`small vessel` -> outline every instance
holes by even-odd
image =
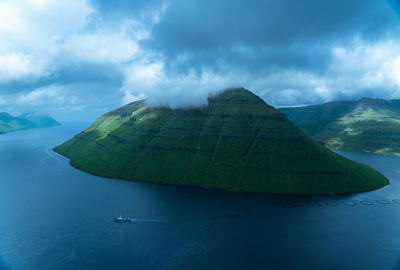
[[[123,223],[128,223],[132,222],[132,218],[128,217],[124,217],[120,216],[116,218],[114,218],[114,222]]]

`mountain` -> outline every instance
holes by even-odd
[[[33,113],[29,113],[21,115],[17,117],[14,117],[7,113],[3,112],[0,115],[0,133],[4,133],[6,132],[27,129],[42,127],[47,127],[61,125],[57,121],[50,117]]]
[[[38,114],[34,113],[26,113],[19,116],[21,117],[28,120],[36,126],[34,127],[44,127],[57,126],[61,124],[54,119],[48,116]]]
[[[70,158],[72,166],[94,174],[106,177],[165,184],[199,186],[239,191],[263,192],[289,194],[320,194],[358,192],[380,188],[388,184],[387,179],[377,172],[366,166],[349,160],[335,153],[315,142],[290,121],[285,115],[267,104],[261,99],[244,88],[228,90],[210,97],[206,107],[187,109],[174,109],[148,106],[144,101],[137,101],[103,115],[88,128],[65,143],[55,148],[56,152]]]
[[[358,101],[341,101],[331,102],[321,105],[292,108],[280,108],[288,117],[291,120],[316,140],[330,148],[376,152],[377,153],[400,155],[400,100],[387,100],[363,98]]]

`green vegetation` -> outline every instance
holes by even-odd
[[[358,192],[376,189],[388,184],[387,179],[377,172],[366,166],[349,160],[316,143],[296,126],[282,113],[267,104],[254,94],[244,89],[231,89],[209,98],[208,107],[188,109],[152,108],[143,101],[134,102],[102,116],[90,127],[63,144],[54,148],[57,152],[70,158],[73,166],[91,173],[107,177],[166,184],[199,186],[238,191],[265,192],[288,194],[320,194]]]
[[[364,98],[358,101],[342,101],[332,102],[321,105],[310,106],[294,108],[281,108],[280,110],[288,115],[289,119],[291,120],[316,140],[330,148],[376,152],[377,153],[400,155],[400,100],[385,100]]]
[[[42,127],[47,127],[60,125],[58,122],[50,117],[37,114],[33,113],[28,113],[21,115],[17,117],[14,117],[7,113],[3,112],[4,113],[0,113],[0,133],[3,133],[12,131]]]

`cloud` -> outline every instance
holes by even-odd
[[[253,91],[273,105],[278,106],[320,103],[336,99],[355,99],[364,96],[387,98],[400,98],[400,38],[397,33],[400,29],[399,19],[393,6],[395,2],[368,0],[342,0],[323,2],[319,0],[256,0],[252,1],[236,0],[209,1],[148,0],[131,1],[127,0],[73,0],[67,1],[45,0],[2,0],[0,4],[0,106],[9,103],[21,108],[47,108],[53,110],[60,108],[64,110],[109,108],[145,97],[154,105],[188,106],[205,104],[209,93],[231,87],[242,86]]]
[[[158,56],[155,60],[126,67],[124,74],[125,78],[122,89],[124,96],[123,102],[144,96],[149,96],[149,100],[155,104],[162,103],[177,106],[204,103],[209,92],[233,86],[243,86],[258,94],[268,102],[277,106],[319,103],[337,99],[354,99],[366,95],[375,97],[394,98],[400,86],[396,82],[396,75],[392,76],[395,64],[392,60],[397,57],[396,32],[399,28],[398,17],[389,2],[366,0],[346,1],[342,0],[326,3],[315,0],[301,1],[251,1],[233,0],[216,2],[210,1],[169,1],[163,17],[153,28],[151,38],[140,43],[147,52]],[[140,76],[142,71],[146,73],[152,72],[150,77]]]
[[[356,40],[352,46],[344,47],[333,47],[333,53],[334,57],[330,66],[328,75],[332,77],[333,81],[340,86],[343,94],[351,96],[358,95],[365,93],[370,94],[384,98],[399,98],[399,91],[400,87],[398,74],[400,74],[400,53],[399,38],[395,39],[383,40],[372,43],[367,43],[363,41]]]
[[[131,66],[126,72],[123,87],[125,95],[123,102],[133,101],[126,97],[134,98],[148,96],[150,101],[154,104],[168,104],[174,107],[179,106],[187,106],[191,104],[204,104],[208,93],[233,86],[244,86],[258,94],[271,104],[277,106],[290,106],[304,104],[312,104],[326,102],[339,99],[356,99],[366,96],[377,98],[400,98],[400,40],[390,39],[370,42],[356,38],[351,43],[347,41],[346,46],[332,45],[328,52],[331,57],[325,68],[323,73],[305,69],[306,70],[276,68],[276,69],[267,68],[259,70],[256,75],[250,70],[244,70],[239,67],[228,65],[221,65],[217,73],[210,69],[203,68],[199,73],[193,69],[189,72],[171,76],[166,70],[163,62]]]
[[[126,68],[125,73],[125,79],[122,88],[124,95],[122,103],[125,104],[145,97],[150,104],[157,106],[161,105],[166,106],[170,106],[174,108],[179,107],[186,107],[202,105],[206,104],[208,95],[211,93],[231,87],[233,83],[238,82],[229,75],[225,76],[204,70],[199,74],[193,71],[188,73],[177,76],[169,76],[166,72],[163,62],[153,62],[149,63],[133,64]]]
[[[395,13],[386,1],[362,0],[347,1],[343,0],[324,2],[317,0],[298,1],[292,0],[274,1],[276,0],[255,1],[232,0],[228,1],[170,1],[164,16],[159,24],[155,26],[153,31],[154,39],[150,40],[147,46],[163,52],[167,67],[174,72],[186,70],[188,66],[201,70],[204,66],[216,68],[220,62],[244,65],[247,68],[258,69],[261,63],[265,66],[277,66],[303,68],[323,67],[329,59],[329,48],[332,43],[345,43],[356,35],[366,39],[374,39],[385,34],[390,26],[393,30],[399,27]]]
[[[25,77],[33,77],[37,79],[41,77],[48,76],[57,66],[53,61],[59,52],[59,39],[85,26],[87,16],[93,13],[85,1],[75,0],[68,1],[22,0],[16,0],[12,1],[0,1],[0,41],[1,73],[0,77],[2,81],[25,79]]]
[[[73,57],[74,61],[78,61],[92,63],[118,63],[125,62],[132,59],[138,53],[139,49],[137,42],[126,35],[126,33],[122,32],[116,33],[113,32],[109,33],[96,33],[73,35],[69,38],[63,46],[66,53]]]
[[[13,1],[0,1],[0,52],[2,73],[0,77],[3,81],[17,80],[34,75],[36,79],[48,76],[57,71],[70,65],[86,63],[101,64],[119,64],[133,59],[139,52],[138,42],[142,39],[149,37],[148,26],[133,18],[128,18],[117,24],[108,24],[103,22],[100,15],[84,0],[59,1],[49,0],[13,0]]]
[[[17,102],[21,105],[32,107],[45,105],[50,106],[48,105],[59,106],[63,105],[66,101],[64,95],[64,87],[55,85],[49,86],[42,88],[36,89],[30,92],[21,95],[17,97]],[[74,103],[74,98],[68,102],[70,103]]]
[[[25,78],[36,79],[47,74],[50,74],[52,68],[48,66],[46,62],[41,59],[38,59],[34,56],[21,53],[12,52],[7,54],[0,54],[0,81],[8,81],[17,80]]]

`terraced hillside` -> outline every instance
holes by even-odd
[[[342,101],[332,102],[321,105],[292,108],[280,108],[281,111],[287,114],[289,118],[307,133],[315,139],[330,148],[352,150],[369,151],[379,153],[400,155],[400,100],[385,100],[364,98],[358,101]]]
[[[14,117],[7,113],[3,112],[4,113],[0,113],[0,133],[2,133],[19,130],[26,129],[42,127],[47,127],[61,125],[57,121],[50,117],[33,113],[28,113],[21,115],[17,117]]]
[[[366,166],[350,161],[318,144],[287,119],[285,115],[267,104],[251,92],[244,89],[232,89],[209,98],[208,107],[187,109],[151,108],[143,101],[134,102],[102,116],[90,127],[55,149],[59,153],[71,159],[71,165],[94,174],[107,177],[166,184],[198,186],[240,191],[265,192],[292,194],[317,194],[357,192],[376,189],[388,184],[387,179],[377,172]]]

